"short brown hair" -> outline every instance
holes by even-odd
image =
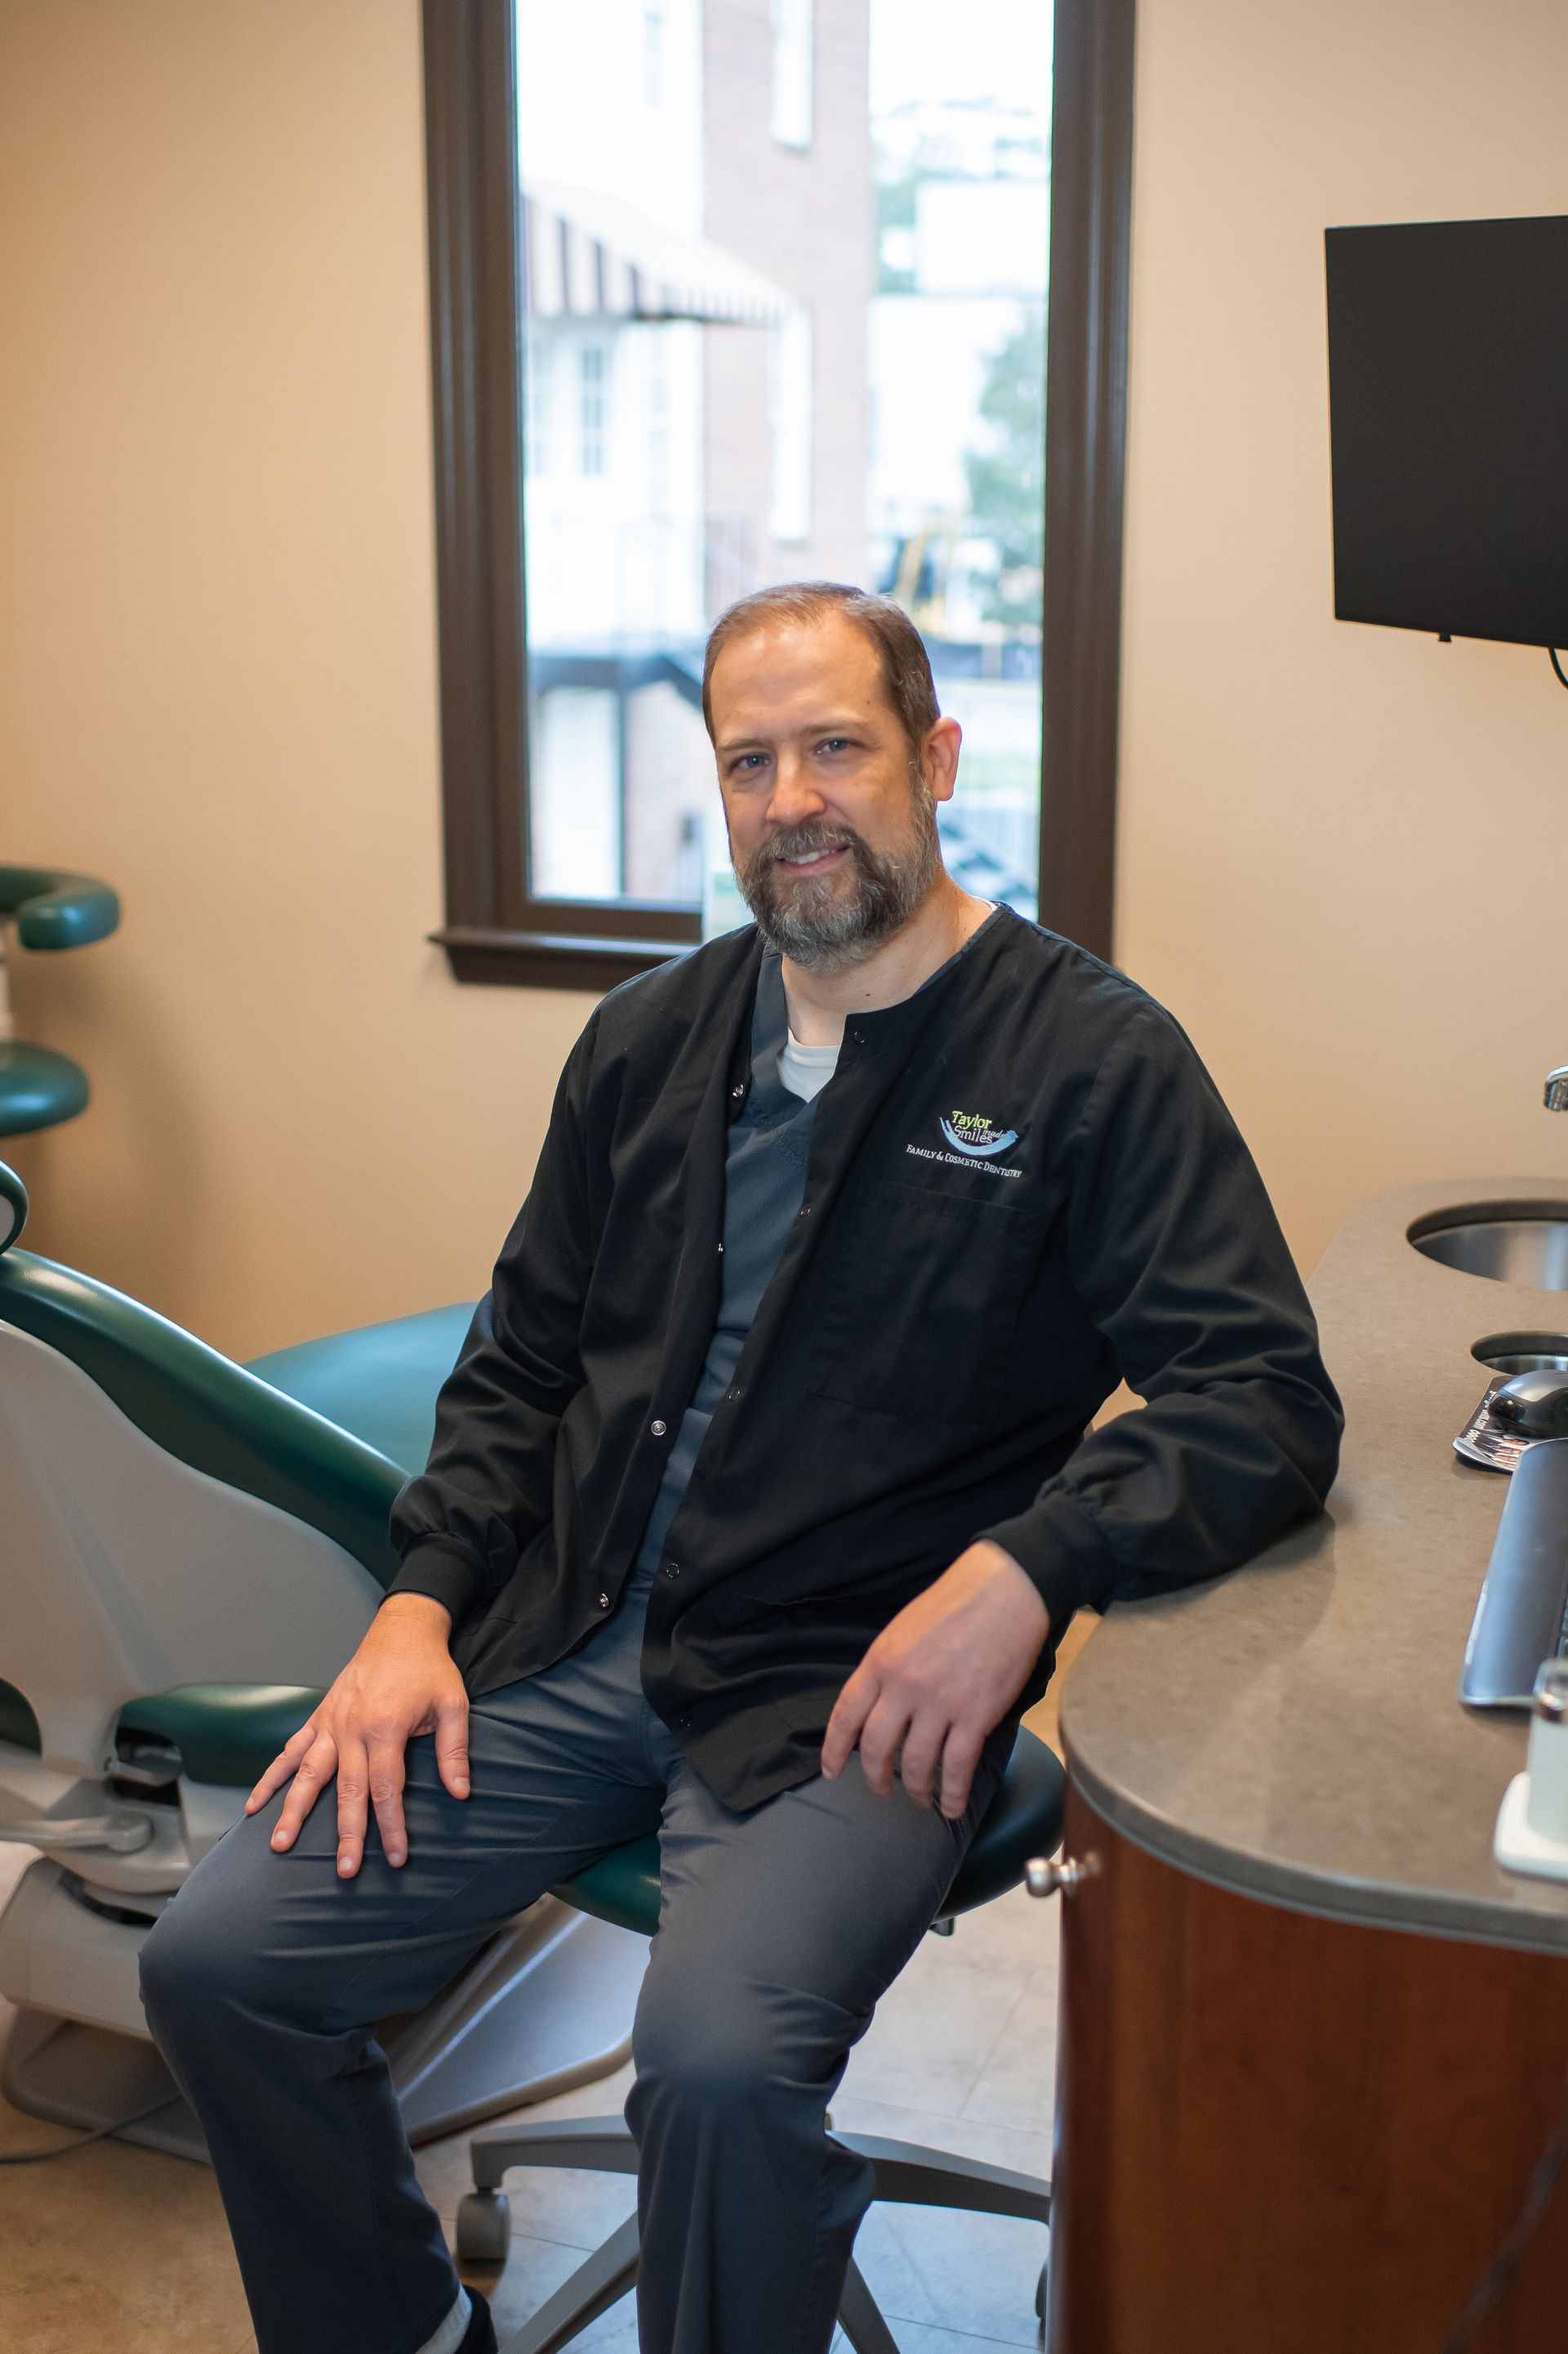
[[[866,634],[880,654],[884,689],[906,737],[912,761],[918,762],[927,735],[941,716],[926,647],[912,620],[894,600],[837,581],[789,582],[757,590],[731,604],[720,616],[708,637],[703,675],[703,711],[710,739],[714,734],[710,683],[717,657],[727,643],[773,621],[812,623],[837,612]]]

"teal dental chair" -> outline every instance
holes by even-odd
[[[408,1470],[423,1466],[440,1384],[455,1360],[471,1311],[458,1307],[286,1351],[247,1370],[110,1288],[14,1247],[26,1211],[21,1182],[0,1163],[0,1840],[38,1849],[0,1914],[0,1992],[18,2009],[0,2062],[0,2091],[19,2110],[90,2131],[123,2127],[128,2138],[192,2158],[206,2157],[201,2135],[152,2044],[139,2001],[137,1963],[146,1930],[199,1858],[239,1816],[246,1793],[357,1643],[396,1565],[387,1532],[388,1508]],[[381,2029],[411,2140],[421,2142],[613,2070],[624,2061],[647,1943],[549,1896],[515,1917],[421,2013]]]
[[[35,951],[58,951],[100,941],[116,930],[121,917],[118,896],[108,885],[87,876],[54,870],[0,864],[0,1138],[37,1130],[61,1123],[85,1109],[90,1092],[87,1076],[73,1060],[50,1049],[15,1040],[9,1004],[6,959],[11,928],[23,947]]]

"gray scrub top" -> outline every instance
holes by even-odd
[[[729,1131],[726,1149],[722,1294],[716,1323],[694,1396],[681,1420],[634,1567],[634,1579],[649,1578],[658,1567],[667,1532],[689,1484],[703,1439],[730,1383],[768,1284],[777,1267],[804,1193],[816,1098],[807,1101],[787,1088],[779,1076],[779,1058],[789,1033],[779,955],[769,950],[760,965],[752,1027],[750,1090],[746,1107]]]

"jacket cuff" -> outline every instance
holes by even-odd
[[[462,1555],[444,1545],[425,1543],[412,1547],[387,1589],[386,1599],[399,1594],[418,1594],[436,1600],[449,1610],[455,1629],[475,1602],[478,1582],[472,1570]]]
[[[1079,1606],[1104,1611],[1117,1580],[1117,1566],[1103,1538],[1085,1509],[1065,1492],[1047,1490],[1036,1503],[1022,1513],[978,1532],[977,1540],[991,1541],[1010,1554],[1031,1579],[1048,1610],[1053,1638],[1060,1638]]]

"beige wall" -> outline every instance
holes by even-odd
[[[20,1031],[80,1056],[96,1091],[83,1119],[11,1152],[35,1193],[35,1240],[240,1352],[475,1293],[528,1179],[558,1067],[590,1005],[584,997],[456,988],[425,935],[441,917],[418,13],[410,0],[3,0],[0,45],[0,857],[81,865],[121,887],[127,917],[112,943],[23,965],[16,983]]]
[[[15,1152],[37,1194],[36,1239],[242,1352],[475,1291],[531,1168],[555,1078],[588,1000],[455,988],[423,936],[440,918],[440,855],[417,0],[0,0],[0,856],[81,864],[121,885],[128,920],[113,943],[19,973],[23,1028],[89,1064],[97,1098],[83,1120]],[[1254,1140],[1298,1252],[1309,1261],[1353,1200],[1406,1177],[1568,1163],[1568,1129],[1538,1110],[1540,1074],[1568,1049],[1560,874],[1568,869],[1568,704],[1539,653],[1335,625],[1331,617],[1320,232],[1329,222],[1568,209],[1568,15],[1555,0],[1141,1],[1119,955],[1188,1023]]]
[[[1567,1055],[1568,701],[1541,652],[1335,623],[1332,607],[1321,231],[1329,224],[1568,211],[1568,12],[1560,0],[1139,0],[1127,616],[1118,958],[1189,1025],[1253,1142],[1299,1256],[1309,1265],[1354,1201],[1404,1180],[1501,1171],[1568,1172],[1568,1121],[1540,1109],[1542,1074]]]

